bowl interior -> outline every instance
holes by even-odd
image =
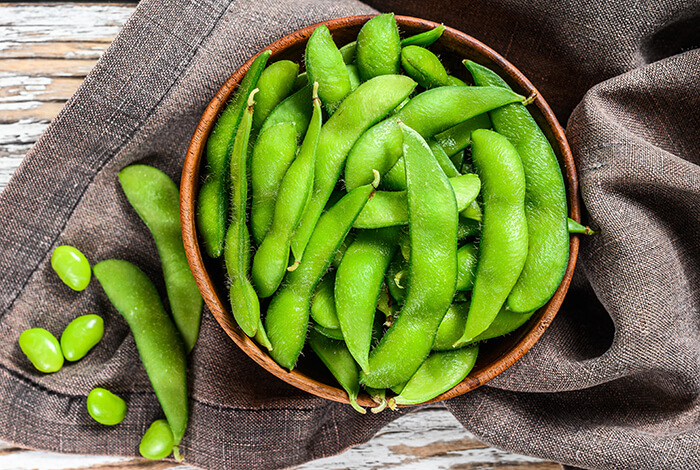
[[[271,358],[238,328],[230,312],[222,262],[203,256],[198,243],[195,224],[195,202],[199,187],[199,169],[207,137],[215,121],[255,57],[253,57],[232,75],[211,101],[201,118],[189,147],[185,161],[181,183],[181,217],[184,243],[189,263],[206,304],[222,328],[245,353],[269,372],[295,386],[316,395],[348,404],[347,396],[323,365],[307,350],[296,369],[290,372],[276,364]],[[447,27],[439,40],[430,49],[439,55],[449,72],[468,83],[472,82],[469,73],[461,62],[464,58],[473,60],[494,70],[502,76],[516,92],[526,96],[537,95],[528,108],[552,145],[562,169],[567,190],[569,217],[580,221],[578,186],[573,159],[562,129],[550,108],[534,87],[514,66],[488,47],[460,31]],[[506,336],[487,341],[481,346],[476,364],[468,377],[455,387],[432,400],[437,401],[457,396],[478,387],[502,372],[525,354],[540,337],[556,315],[570,283],[577,257],[579,238],[573,235],[570,242],[570,256],[565,276],[553,297],[517,331]],[[293,60],[303,65],[302,58],[307,40],[317,25],[312,25],[282,38],[267,48],[273,52],[268,63],[283,59]],[[326,22],[338,47],[354,40],[361,27],[372,16],[358,16],[337,19]],[[409,17],[395,16],[403,37],[419,33],[437,26],[434,22]],[[372,406],[373,402],[365,393],[357,401],[364,406]]]

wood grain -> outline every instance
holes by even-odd
[[[80,84],[82,80],[109,45],[123,24],[135,8],[135,4],[74,4],[48,3],[16,4],[0,3],[0,193],[27,152]],[[389,424],[370,441],[338,455],[297,466],[296,470],[429,469],[561,470],[561,465],[505,452],[486,446],[465,430],[443,406],[433,405],[404,416]],[[94,470],[161,469],[195,470],[190,466],[132,458],[57,454],[23,449],[12,444],[0,442],[0,469],[90,469]]]

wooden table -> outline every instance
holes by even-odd
[[[0,3],[0,193],[26,153],[79,85],[134,10],[136,4],[34,3]],[[400,418],[385,427],[369,442],[337,456],[319,460],[300,466],[297,470],[328,469],[450,469],[562,470],[562,465],[500,451],[483,444],[463,428],[452,415],[441,406],[430,406]],[[27,469],[130,469],[134,468],[153,469],[176,468],[186,470],[189,466],[117,457],[62,455],[22,449],[0,441],[0,468]]]

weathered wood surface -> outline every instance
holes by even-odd
[[[77,88],[135,8],[134,4],[20,4],[0,3],[0,193],[28,150]],[[511,454],[486,446],[465,430],[450,413],[440,406],[433,406],[402,417],[381,430],[371,441],[337,456],[319,460],[300,466],[297,470],[383,469],[394,468],[398,470],[439,469],[561,470],[561,465],[528,457]],[[126,458],[66,455],[25,450],[0,441],[0,469],[159,469],[192,469],[185,465]]]

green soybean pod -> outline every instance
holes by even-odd
[[[271,225],[273,220],[275,204],[281,183],[297,152],[297,133],[295,124],[291,122],[281,122],[267,128],[258,135],[254,145],[250,163],[251,169],[251,192],[250,225],[254,241],[257,245],[261,244]]]
[[[145,458],[153,460],[158,460],[166,458],[173,452],[175,443],[173,434],[166,420],[161,419],[155,421],[150,425],[140,442],[139,449],[140,454]]]
[[[90,282],[91,276],[91,270],[90,265],[85,255],[76,248],[68,245],[63,245],[55,248],[51,257],[51,263],[52,267],[62,281],[73,290],[80,291],[84,290]]]
[[[271,227],[257,251],[253,261],[251,276],[259,296],[264,298],[272,295],[279,286],[288,267],[291,238],[302,216],[310,198],[313,185],[316,154],[322,122],[321,104],[316,93],[319,84],[315,83],[313,95],[314,103],[314,113],[305,138],[298,155],[285,174],[280,185],[279,193],[275,202],[275,210]],[[301,255],[295,254],[296,259],[300,260]]]
[[[335,329],[329,328],[324,327],[316,323],[312,323],[312,328],[321,334],[331,339],[342,341],[344,339],[340,328]]]
[[[445,27],[442,23],[440,25],[427,31],[405,38],[401,40],[401,46],[404,47],[413,45],[427,47],[431,45],[439,39],[444,31]]]
[[[351,85],[343,57],[335,44],[326,25],[322,24],[315,29],[307,43],[305,53],[305,63],[310,83],[319,82],[318,95],[329,114],[333,114],[343,100],[351,92]]]
[[[42,328],[32,328],[26,330],[21,333],[18,340],[20,348],[36,369],[45,373],[52,373],[60,370],[64,363],[64,359],[59,342],[50,332]]]
[[[204,181],[198,195],[196,213],[196,225],[205,251],[210,258],[219,258],[223,252],[228,213],[228,170],[231,146],[239,124],[246,106],[246,101],[250,92],[254,89],[272,51],[267,50],[261,53],[251,65],[233,97],[217,120],[208,138],[205,151],[205,164],[203,174]]]
[[[458,263],[458,271],[456,289],[460,291],[472,290],[473,286],[476,267],[478,259],[478,248],[472,243],[468,243],[459,248],[457,253]]]
[[[178,330],[164,309],[155,287],[148,277],[137,267],[126,261],[113,259],[100,262],[94,266],[93,271],[104,290],[111,303],[127,322],[134,337],[138,352],[147,374],[172,431],[177,446],[185,433],[188,420],[188,407],[185,351]]]
[[[283,122],[291,122],[295,124],[298,140],[303,139],[309,124],[313,112],[312,99],[312,92],[313,88],[311,84],[308,84],[301,89],[295,92],[290,96],[281,102],[268,116],[261,127],[259,135],[271,127]]]
[[[255,336],[260,324],[260,313],[259,300],[248,277],[250,264],[250,238],[246,221],[247,191],[247,172],[246,167],[248,143],[252,125],[252,118],[255,101],[254,97],[258,89],[254,89],[249,95],[246,109],[238,129],[231,154],[230,171],[231,194],[230,213],[230,221],[226,236],[224,251],[224,258],[229,279],[229,296],[234,319],[245,334],[251,337]]]
[[[82,359],[102,338],[104,334],[104,321],[100,316],[92,314],[80,316],[71,321],[61,334],[60,343],[63,356],[70,361],[76,361]]]
[[[401,63],[404,71],[420,85],[427,89],[449,85],[447,73],[444,67],[436,55],[424,47],[413,45],[403,47],[401,51]]]
[[[407,77],[399,75],[382,75],[363,83],[345,99],[336,113],[323,125],[319,139],[312,197],[292,240],[292,249],[296,256],[301,256],[320,216],[338,180],[348,153],[357,139],[362,133],[389,113],[411,93],[415,86],[415,82]],[[366,183],[371,183],[373,178]]]
[[[336,276],[329,273],[320,281],[315,290],[311,299],[310,314],[316,324],[325,328],[335,330],[340,328],[340,324],[338,318],[335,303],[334,288]]]
[[[357,398],[360,387],[358,378],[359,374],[358,368],[356,363],[345,344],[341,341],[331,339],[323,335],[312,329],[309,334],[309,344],[318,357],[319,357],[346,392],[348,396],[351,406],[360,413],[365,414],[366,410],[357,403]]]
[[[344,339],[348,349],[363,371],[368,371],[368,359],[371,343],[376,308],[381,288],[388,266],[396,251],[400,230],[397,226],[382,229],[362,231],[359,232],[345,254],[337,270],[334,294],[337,316]]]
[[[458,240],[463,240],[469,237],[476,236],[480,234],[481,230],[481,222],[473,219],[469,219],[462,216],[462,213],[460,213],[458,229]]]
[[[402,273],[408,273],[408,263],[401,253],[396,253],[387,270],[385,281],[391,296],[396,302],[397,304],[401,305],[405,302],[406,296],[406,285],[401,282],[402,278]]]
[[[260,90],[256,97],[256,105],[253,117],[253,129],[256,130],[260,129],[265,120],[273,109],[282,101],[290,95],[296,78],[298,73],[299,65],[289,60],[280,60],[269,65],[263,71],[256,86]]]
[[[451,351],[444,351],[432,352],[414,375],[408,381],[401,391],[399,395],[393,398],[395,403],[404,405],[424,403],[434,398],[458,384],[467,376],[474,366],[478,353],[478,345],[472,346]]]
[[[468,172],[461,171],[465,158],[465,150],[467,149],[461,149],[463,150],[459,151],[450,157],[450,159],[453,163],[455,166],[455,168],[459,168],[462,173],[470,173],[467,171]]]
[[[145,165],[130,165],[120,171],[119,180],[122,188],[130,203],[152,234],[159,254],[172,315],[176,325],[184,341],[186,352],[190,352],[194,347],[199,333],[203,300],[188,264],[183,244],[180,217],[179,190],[173,181],[164,173],[156,168]]]
[[[440,145],[448,156],[452,156],[468,147],[470,143],[471,133],[477,129],[490,129],[492,126],[488,113],[483,113],[456,125],[434,136],[435,139]]]
[[[482,182],[483,216],[479,253],[469,314],[463,336],[457,341],[456,346],[470,342],[489,327],[503,305],[521,273],[528,254],[528,235],[524,204],[525,190],[525,178],[521,161],[517,151],[504,136],[489,130],[475,130],[472,135],[472,157]]]
[[[403,136],[403,153],[406,166],[407,193],[411,247],[406,301],[398,317],[369,357],[369,372],[361,376],[361,383],[373,388],[388,388],[410,379],[429,354],[438,328],[454,296],[457,273],[457,237],[458,215],[454,193],[452,188],[424,140],[416,131],[400,123]]]
[[[466,83],[457,77],[450,75],[448,75],[447,80],[449,86],[468,86],[467,83]]]
[[[400,56],[401,48],[399,32],[393,12],[379,15],[372,18],[363,25],[357,36],[356,59],[361,79],[365,81],[381,75],[398,74],[400,70]]]
[[[371,127],[359,137],[348,154],[345,169],[345,184],[348,189],[352,189],[360,185],[367,184],[373,179],[372,169],[376,169],[382,176],[391,169],[402,155],[402,146],[401,133],[397,123],[398,120],[415,130],[425,139],[485,112],[508,103],[522,101],[523,97],[509,90],[493,87],[438,87],[421,93],[412,99],[395,115]]]
[[[270,352],[271,357],[280,365],[291,370],[295,365],[304,344],[308,327],[310,303],[314,289],[330,265],[335,254],[351,227],[355,219],[375,190],[372,185],[367,185],[350,192],[320,217],[308,244],[305,255],[296,269],[288,273],[287,280],[272,298],[265,317],[265,328],[273,348]]]
[[[543,306],[556,291],[565,273],[569,257],[569,237],[567,227],[567,205],[566,192],[562,175],[556,156],[549,142],[524,105],[512,104],[489,113],[495,130],[506,137],[515,146],[521,159],[525,177],[525,213],[527,218],[529,251],[522,273],[507,299],[507,307],[516,312],[528,312]],[[477,84],[510,89],[505,81],[492,71],[471,61],[465,61],[466,65]]]
[[[345,64],[351,64],[354,62],[355,58],[357,43],[356,41],[353,41],[339,48],[342,57]]]
[[[347,64],[346,67],[351,86],[351,92],[358,88],[361,83],[361,81],[357,67],[355,64]]]
[[[126,415],[127,410],[127,406],[124,400],[110,391],[103,388],[94,388],[88,395],[86,403],[88,412],[93,419],[103,425],[116,425],[123,421]]]

